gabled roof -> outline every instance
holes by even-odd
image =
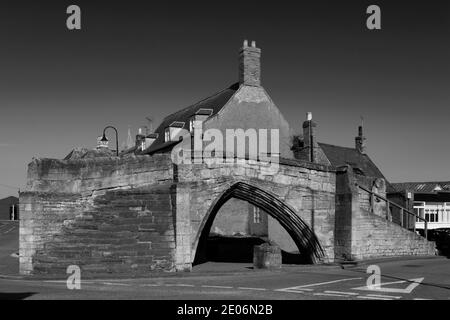
[[[320,146],[329,160],[333,166],[338,167],[346,165],[349,165],[353,168],[361,171],[365,176],[372,177],[381,178],[385,179],[384,175],[381,172],[378,168],[371,160],[368,155],[360,153],[359,151],[353,148],[344,147],[327,144],[323,143],[319,143]]]
[[[11,196],[1,199],[0,200],[0,205],[4,204],[8,204],[9,205],[11,203],[19,203],[19,199],[17,197],[13,196]]]
[[[407,190],[417,193],[425,193],[446,192],[450,192],[450,181],[442,182],[414,182],[394,183],[392,184],[395,189],[399,192],[403,192]]]
[[[188,123],[191,117],[195,115],[200,109],[211,109],[212,111],[211,117],[212,116],[218,113],[225,105],[231,98],[239,88],[239,83],[236,83],[231,86],[205,99],[179,111],[169,115],[166,117],[155,131],[155,133],[158,133],[158,137],[152,145],[150,149],[145,151],[146,153],[153,152],[162,148],[167,144],[167,146],[171,145],[170,143],[168,144],[164,142],[165,137],[164,133],[165,129],[175,122],[181,122]],[[204,110],[200,111],[203,113]]]
[[[328,159],[334,167],[338,167],[342,166],[349,165],[357,172],[360,171],[364,176],[384,179],[386,182],[386,190],[388,193],[395,192],[395,190],[376,165],[375,165],[367,154],[363,154],[354,148],[344,147],[327,144],[323,143],[319,143],[319,145],[322,149]]]

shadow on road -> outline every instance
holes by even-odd
[[[198,253],[193,265],[196,265],[210,261],[215,262],[244,263],[253,263],[253,254],[254,246],[263,244],[267,242],[267,240],[259,237],[243,236],[244,237],[228,236],[215,235],[208,237],[203,247],[198,249],[203,251]],[[310,260],[308,256],[297,253],[291,253],[282,250],[282,264],[309,264]]]
[[[27,298],[36,294],[37,293],[30,292],[8,293],[4,293],[0,292],[0,300],[22,300]]]

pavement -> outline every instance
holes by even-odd
[[[162,276],[151,274],[147,278],[131,279],[84,278],[81,273],[80,289],[69,290],[66,280],[26,278],[18,276],[18,258],[10,255],[17,252],[18,226],[16,222],[9,223],[0,222],[0,299],[86,299],[103,300],[126,299],[180,300],[338,300],[450,300],[450,259],[442,257],[410,257],[383,259],[367,261],[353,265],[329,265],[313,266],[283,265],[282,270],[254,270],[251,264],[233,263],[214,263],[210,262],[196,266],[191,273],[172,273]],[[372,272],[373,268],[381,270],[380,284],[374,285]]]

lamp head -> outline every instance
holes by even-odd
[[[109,141],[106,136],[104,132],[103,135],[100,141],[103,142],[108,142]]]

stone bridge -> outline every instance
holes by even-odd
[[[27,190],[20,195],[21,216],[20,235],[20,269],[22,274],[65,273],[68,265],[79,265],[84,273],[122,273],[135,274],[161,270],[168,271],[190,270],[197,255],[201,254],[203,245],[216,214],[222,205],[232,197],[247,201],[264,210],[277,220],[289,233],[302,254],[307,256],[312,263],[331,262],[335,260],[335,218],[336,172],[332,167],[294,160],[280,160],[279,171],[275,174],[264,174],[265,163],[249,160],[244,160],[231,164],[211,164],[173,165],[169,154],[156,154],[152,156],[129,155],[125,157],[71,160],[37,159],[29,165]]]

